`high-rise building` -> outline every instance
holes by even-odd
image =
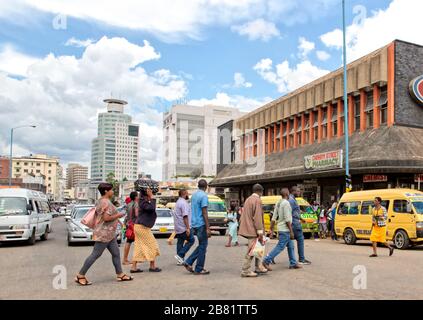
[[[88,167],[78,164],[74,163],[70,163],[67,168],[66,172],[67,184],[67,189],[70,189],[75,187],[78,183],[82,181],[86,181],[88,178]]]
[[[122,180],[125,178],[128,180],[136,180],[139,167],[139,125],[132,123],[132,119],[130,115],[124,113],[124,107],[128,102],[116,99],[107,99],[103,101],[107,104],[107,112],[98,114],[98,137],[93,140],[92,145],[91,174],[91,179],[93,184],[99,183],[106,180],[109,173],[114,173],[116,180]]]
[[[244,114],[237,109],[210,105],[201,107],[186,105],[175,105],[163,117],[163,157],[162,178],[164,181],[183,176],[215,176],[217,168],[217,128],[225,122],[239,118]]]
[[[28,176],[37,177],[43,177],[47,195],[50,199],[55,200],[59,198],[60,189],[59,180],[62,168],[59,163],[59,158],[55,157],[50,157],[46,155],[31,155],[27,157],[14,157],[12,163],[12,177],[21,179],[28,178]]]

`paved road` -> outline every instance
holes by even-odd
[[[63,218],[56,218],[54,222],[54,231],[47,242],[37,242],[35,246],[17,245],[0,245],[0,299],[220,299],[395,299],[421,299],[423,295],[423,279],[421,271],[423,267],[423,246],[405,251],[396,251],[393,257],[388,257],[386,249],[380,248],[380,257],[376,259],[367,258],[371,250],[369,243],[353,246],[347,246],[341,242],[306,240],[306,255],[313,263],[301,270],[288,270],[285,251],[276,260],[273,272],[255,279],[240,278],[240,267],[246,247],[232,248],[224,248],[226,238],[216,235],[210,239],[206,266],[212,273],[208,276],[195,276],[186,272],[183,267],[176,266],[174,255],[175,246],[168,246],[164,238],[158,240],[163,255],[159,259],[159,265],[164,271],[159,274],[145,272],[139,274],[133,282],[121,283],[114,281],[114,272],[109,253],[106,251],[89,272],[87,276],[95,284],[89,287],[79,287],[73,281],[73,277],[93,248],[89,245],[85,246],[67,247],[65,224]],[[353,268],[358,265],[366,266],[367,274],[367,290],[353,290]],[[64,265],[67,271],[67,290],[57,290],[53,288],[53,268],[57,265]],[[141,268],[148,269],[145,263]]]

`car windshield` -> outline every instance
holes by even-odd
[[[171,212],[170,210],[162,209],[156,209],[157,217],[172,217]]]
[[[13,197],[0,197],[0,216],[13,215],[26,215],[27,213],[27,203],[25,198]]]
[[[211,212],[226,212],[226,209],[224,204],[219,202],[209,202],[208,207],[208,211]]]
[[[262,206],[263,212],[267,213],[269,212],[273,212],[275,205],[273,204],[265,204]]]
[[[423,201],[415,201],[413,202],[412,202],[415,209],[418,215],[419,214],[423,214]]]
[[[81,220],[83,218],[90,208],[91,207],[86,207],[82,208],[79,208],[75,209],[74,215],[74,219],[77,220]]]

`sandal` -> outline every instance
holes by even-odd
[[[123,260],[122,265],[129,265],[132,263],[129,261],[124,261]]]
[[[153,269],[151,268],[150,267],[149,272],[159,272],[163,271],[159,268],[157,267]]]
[[[119,277],[118,275],[117,277],[117,281],[119,282],[132,281],[134,278],[125,274],[123,274],[123,275]]]
[[[194,271],[192,267],[193,266],[191,266],[187,264],[183,264],[183,265],[188,272],[193,273],[194,273]]]
[[[231,245],[230,244],[226,244],[225,247],[231,247]]]
[[[130,273],[141,273],[144,271],[140,269],[135,269],[137,270],[130,270]]]
[[[75,282],[82,286],[87,286],[92,285],[92,283],[88,281],[88,279],[84,276],[81,277],[77,276],[76,275]],[[82,280],[85,280],[85,282],[80,281]]]

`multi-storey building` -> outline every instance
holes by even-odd
[[[86,181],[88,178],[88,167],[78,164],[74,163],[70,163],[67,168],[66,173],[67,185],[67,189],[70,189],[75,187],[78,183],[82,181]]]
[[[211,105],[201,107],[186,105],[174,105],[169,112],[165,113],[163,117],[163,156],[162,179],[165,181],[181,176],[199,175],[208,176],[215,176],[217,168],[216,160],[217,156],[217,127],[230,120],[237,119],[243,114],[238,109]]]
[[[36,177],[43,177],[44,184],[46,188],[46,193],[51,200],[58,200],[60,191],[59,180],[62,168],[59,163],[59,157],[49,157],[46,155],[31,155],[27,157],[14,157],[12,163],[12,177],[22,179],[29,176]]]
[[[345,191],[345,145],[343,85],[343,70],[340,69],[273,101],[235,121],[236,161],[222,170],[211,185],[225,187],[238,192],[241,202],[251,193],[251,186],[257,182],[264,185],[266,195],[279,194],[281,188],[299,184],[302,188],[305,197],[323,202],[334,200]],[[347,81],[348,93],[348,133],[350,140],[349,160],[354,190],[381,188],[406,187],[423,189],[423,47],[401,41],[394,42],[348,65]]]
[[[99,183],[106,180],[109,173],[114,173],[117,180],[122,180],[125,178],[128,180],[136,180],[139,169],[139,125],[132,123],[132,119],[130,115],[124,113],[124,107],[128,102],[116,99],[107,99],[103,101],[107,104],[107,112],[98,114],[98,137],[93,140],[92,145],[91,174],[91,179],[93,184]]]

